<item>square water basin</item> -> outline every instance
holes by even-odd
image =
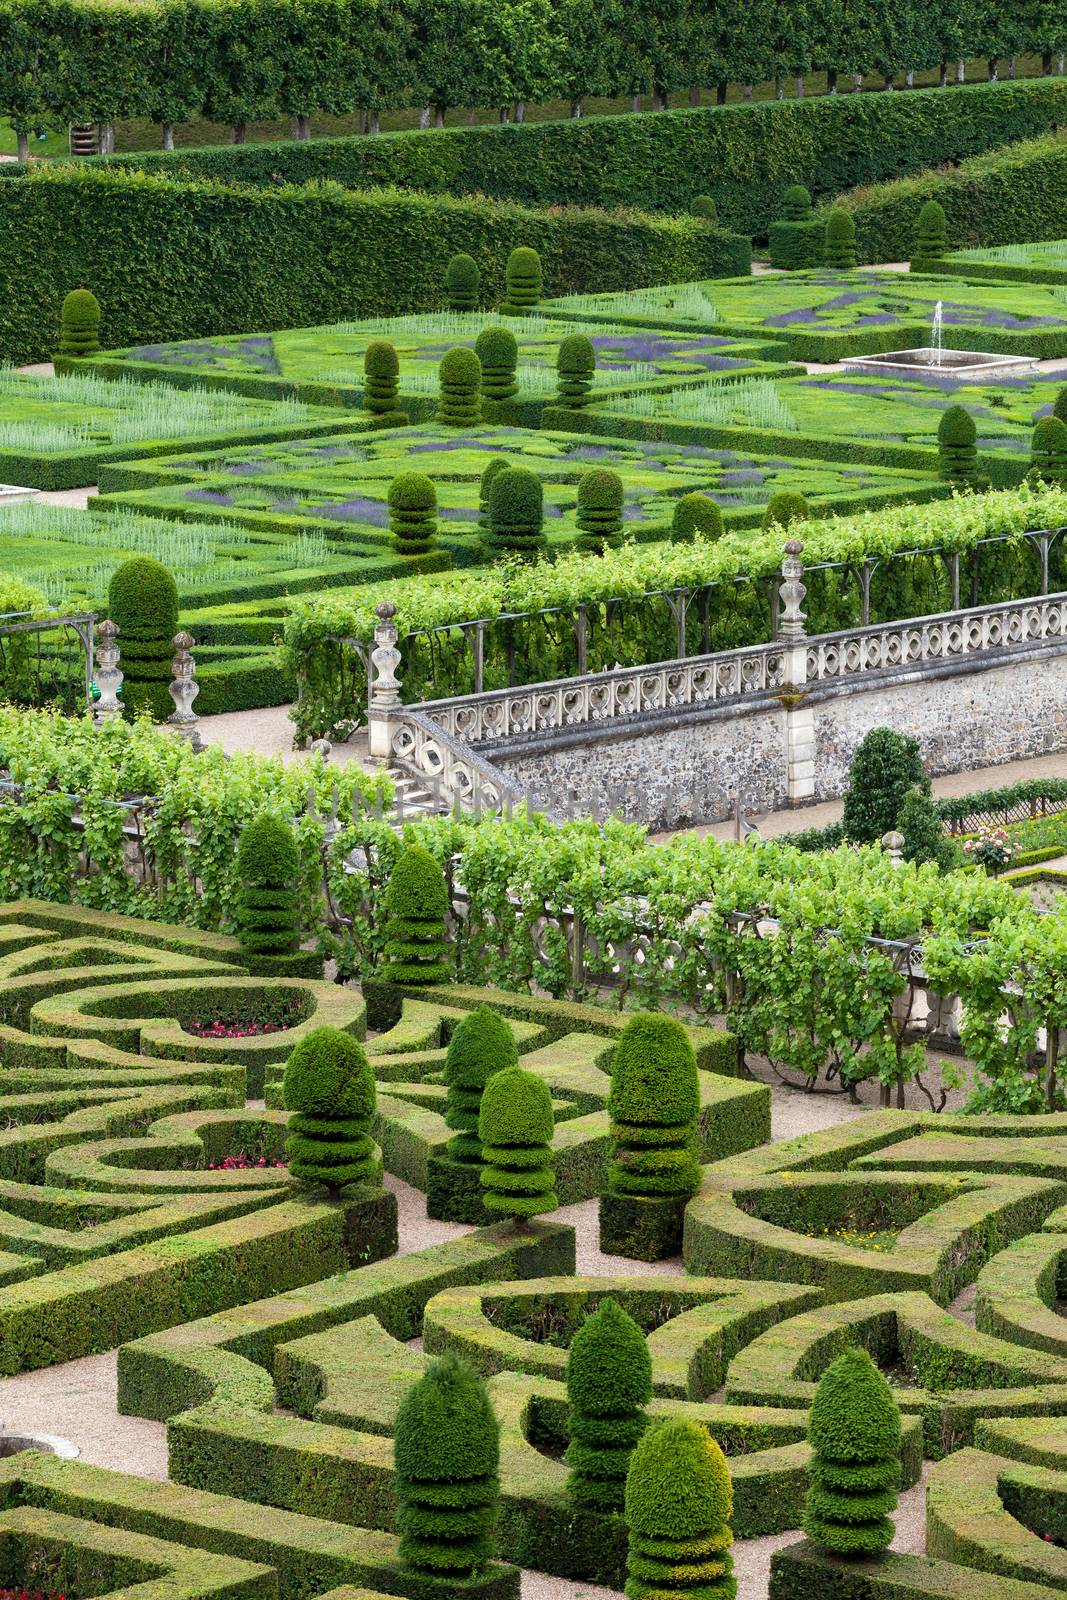
[[[1033,357],[958,350],[944,348],[939,352],[930,346],[875,355],[859,356],[847,359],[842,364],[844,370],[892,374],[914,372],[943,374],[966,378],[993,377],[1032,369],[1036,365]]]

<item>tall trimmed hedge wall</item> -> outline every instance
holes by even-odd
[[[817,198],[974,155],[1045,132],[1067,120],[1067,79],[1042,78],[937,90],[842,95],[622,116],[402,133],[383,136],[235,146],[114,158],[121,165],[260,184],[330,178],[352,187],[386,184],[452,194],[478,194],[532,204],[629,205],[655,211],[686,212],[702,190],[714,195],[722,223],[748,233],[762,233],[779,211],[786,188],[800,180]]]
[[[211,334],[246,326],[278,327],[331,322],[346,317],[441,308],[445,302],[444,269],[451,254],[466,248],[477,258],[488,303],[502,295],[507,255],[518,244],[538,249],[550,292],[589,291],[748,272],[749,242],[690,217],[664,218],[586,210],[539,211],[490,201],[387,191],[355,193],[333,184],[260,189],[71,165],[0,183],[0,358],[19,363],[45,359],[51,354],[63,295],[75,285],[91,288],[106,307],[109,342],[117,346]]]

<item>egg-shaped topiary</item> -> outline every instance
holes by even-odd
[[[489,487],[489,530],[487,544],[490,555],[498,556],[506,553],[528,557],[536,556],[544,546],[543,521],[543,488],[540,478],[529,469],[510,466],[494,475]]]
[[[295,835],[291,823],[283,817],[264,812],[245,825],[239,838],[236,866],[237,870],[236,921],[239,942],[250,970],[263,972],[279,961],[278,970],[286,970],[286,958],[294,956],[301,938],[297,906],[297,886],[300,864]]]
[[[1059,390],[1054,401],[1052,414],[1062,421],[1067,422],[1067,386]]]
[[[502,1015],[487,1006],[481,1006],[468,1014],[457,1026],[447,1047],[444,1074],[447,1089],[445,1123],[454,1132],[448,1146],[448,1154],[452,1160],[481,1163],[482,1147],[478,1132],[479,1116],[484,1090],[493,1073],[518,1065],[518,1052],[512,1029]]]
[[[587,335],[575,333],[567,336],[561,341],[557,356],[558,391],[557,404],[577,409],[584,406],[593,387],[596,364],[596,350]]]
[[[507,457],[497,456],[490,459],[482,473],[479,482],[479,508],[478,525],[483,541],[488,540],[490,520],[489,502],[491,485],[497,474],[512,467],[512,463]]]
[[[175,707],[169,691],[174,649],[173,640],[178,628],[178,594],[174,577],[163,564],[148,556],[134,556],[119,565],[112,574],[108,594],[108,615],[118,626],[121,667],[124,675],[123,698],[129,715],[146,712],[156,721],[164,721]]]
[[[481,1378],[451,1353],[433,1362],[401,1399],[393,1437],[397,1506],[396,1525],[402,1564],[433,1577],[458,1582],[478,1573],[495,1553],[495,1528],[499,1495],[499,1427]]]
[[[59,348],[58,353],[63,356],[78,358],[93,354],[100,349],[99,336],[101,321],[101,308],[96,296],[89,289],[77,288],[69,292],[63,300],[60,317]]]
[[[947,481],[964,486],[973,484],[977,476],[977,432],[974,420],[963,406],[957,404],[949,407],[943,412],[938,425],[938,474]]]
[[[453,255],[447,264],[445,278],[446,302],[449,310],[460,312],[474,311],[478,308],[480,288],[480,271],[476,261],[468,254],[460,252]]]
[[[699,1109],[699,1083],[694,1050],[682,1023],[661,1013],[636,1013],[624,1027],[614,1054],[608,1108],[615,1147],[609,1170],[609,1185],[621,1193],[691,1195],[699,1185],[700,1174],[694,1153],[695,1124]]]
[[[443,870],[431,854],[420,846],[409,846],[399,855],[391,873],[384,898],[385,922],[385,964],[382,975],[386,982],[399,986],[417,986],[448,981],[446,922],[448,911],[448,892]]]
[[[695,197],[692,202],[690,208],[692,215],[700,217],[711,225],[716,225],[718,221],[717,205],[713,197],[702,194]]]
[[[841,1556],[868,1556],[889,1546],[895,1531],[890,1515],[897,1505],[901,1465],[901,1423],[898,1405],[891,1388],[865,1349],[848,1349],[831,1364],[819,1382],[808,1421],[808,1439],[812,1452],[803,1529],[811,1538]]]
[[[922,272],[936,270],[938,264],[948,253],[947,220],[943,207],[936,201],[930,200],[923,205],[918,218],[914,246],[910,264],[911,270]]]
[[[702,1424],[684,1419],[670,1419],[650,1425],[633,1452],[625,1489],[625,1516],[629,1531],[628,1574],[625,1589],[628,1600],[732,1600],[738,1592],[729,1550],[734,1538],[729,1525],[733,1509],[732,1483],[723,1453]]]
[[[826,224],[824,252],[825,263],[834,269],[847,270],[857,266],[856,232],[855,221],[850,211],[837,207],[829,213]]]
[[[395,346],[386,340],[375,340],[368,345],[364,354],[364,409],[371,413],[375,427],[403,426],[410,420],[398,407],[399,377],[399,360]]]
[[[782,527],[788,527],[791,523],[808,520],[811,515],[809,504],[803,494],[793,491],[779,491],[772,496],[764,511],[763,526],[767,529]]]
[[[1063,486],[1067,485],[1067,424],[1057,416],[1051,415],[1040,419],[1035,426],[1032,436],[1030,467],[1028,476],[1032,481],[1048,483]]]
[[[518,388],[516,377],[518,358],[518,346],[514,334],[507,328],[496,326],[483,329],[477,336],[475,350],[481,365],[481,392],[484,397],[494,400],[504,400],[514,395]]]
[[[608,548],[615,548],[622,544],[623,525],[624,489],[621,477],[611,469],[595,468],[584,473],[578,483],[576,506],[576,523],[579,530],[575,547],[588,553],[601,554]]]
[[[538,304],[542,291],[542,270],[540,256],[535,249],[528,247],[518,247],[510,253],[506,266],[506,295],[500,309],[507,314],[522,314],[528,312]]]
[[[810,193],[801,183],[788,187],[783,195],[782,214],[784,220],[792,222],[804,221],[810,217],[812,209],[812,198]]]
[[[286,1063],[283,1076],[283,1100],[290,1114],[286,1146],[291,1176],[311,1185],[324,1185],[335,1190],[354,1184],[380,1188],[381,1170],[380,1158],[372,1136],[376,1099],[375,1078],[362,1046],[351,1035],[335,1027],[321,1026],[311,1031],[297,1044]]]
[[[392,481],[388,494],[390,529],[398,554],[402,556],[424,555],[433,548],[437,531],[437,498],[433,482],[425,474],[411,472],[401,474]]]
[[[710,496],[697,490],[684,495],[675,502],[672,518],[671,537],[674,542],[690,542],[697,537],[709,540],[718,539],[723,534],[724,526],[720,508]]]
[[[483,1092],[479,1117],[479,1128],[483,1165],[481,1173],[484,1206],[493,1216],[510,1218],[518,1222],[559,1207],[554,1186],[554,1162],[551,1146],[554,1129],[554,1117],[551,1094],[543,1079],[517,1066],[492,1074]]]
[[[567,1486],[576,1503],[605,1511],[617,1511],[623,1508],[627,1472],[632,1453],[647,1424],[644,1408],[652,1394],[651,1358],[645,1336],[632,1318],[609,1296],[586,1319],[574,1335],[568,1352],[566,1377],[569,1405],[567,1463],[571,1470]]]
[[[466,346],[456,346],[446,352],[439,364],[439,398],[436,419],[439,424],[449,427],[470,428],[481,422],[481,364],[474,350]]]

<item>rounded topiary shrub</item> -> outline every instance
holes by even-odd
[[[801,183],[788,187],[783,197],[782,208],[783,221],[796,222],[805,221],[810,217],[812,210],[812,198],[810,193]]]
[[[264,812],[249,822],[241,832],[237,854],[237,902],[235,919],[244,964],[255,974],[322,971],[320,959],[299,953],[300,933],[297,898],[300,863],[296,839],[291,823],[281,817]]]
[[[481,364],[474,350],[465,346],[456,346],[445,353],[439,364],[439,383],[440,389],[436,420],[444,426],[466,428],[477,426],[481,420]]]
[[[824,256],[825,264],[835,269],[846,270],[857,266],[856,228],[854,218],[850,212],[838,207],[830,212],[826,223]]]
[[[525,557],[535,557],[544,546],[543,521],[543,490],[540,478],[527,468],[508,467],[494,475],[489,488],[489,525],[488,550],[493,556],[508,553]]]
[[[540,302],[542,290],[542,271],[540,257],[535,249],[528,247],[517,247],[509,255],[506,267],[506,298],[500,309],[507,314],[521,314],[530,310]]]
[[[511,1028],[503,1015],[483,1005],[468,1014],[457,1026],[447,1047],[444,1074],[447,1091],[445,1123],[454,1133],[447,1146],[450,1158],[457,1161],[481,1163],[482,1147],[478,1131],[483,1092],[493,1074],[518,1065],[518,1051]]]
[[[964,406],[956,404],[949,407],[943,412],[938,425],[938,472],[943,479],[962,486],[973,484],[977,476],[976,424]]]
[[[690,1197],[700,1185],[700,1169],[695,1156],[695,1124],[699,1109],[699,1083],[694,1049],[681,1022],[657,1012],[636,1013],[624,1027],[614,1054],[608,1104],[614,1150],[609,1169],[609,1185],[613,1191],[632,1195]]]
[[[480,286],[480,271],[474,258],[464,252],[452,255],[447,265],[445,277],[446,300],[448,309],[459,312],[472,311],[478,309]]]
[[[590,339],[585,334],[571,334],[562,339],[557,356],[558,389],[557,404],[574,408],[584,407],[593,386],[596,364],[596,351]]]
[[[672,518],[671,537],[675,542],[689,542],[698,537],[709,540],[719,539],[724,531],[724,524],[720,508],[711,497],[703,493],[695,491],[684,495],[675,502]]]
[[[479,508],[478,525],[484,542],[488,540],[490,521],[490,493],[491,485],[498,473],[509,469],[513,465],[507,457],[498,456],[490,459],[481,475],[479,483]]]
[[[1053,415],[1067,424],[1067,386],[1058,391],[1053,407]]]
[[[904,839],[903,859],[915,863],[933,861],[942,871],[952,865],[955,854],[954,847],[947,836],[929,790],[913,787],[906,795],[899,811],[896,827]]]
[[[420,846],[409,846],[399,856],[391,873],[384,898],[385,922],[385,963],[382,975],[386,982],[399,986],[417,986],[448,981],[446,922],[448,911],[448,891],[443,871],[432,855]]]
[[[718,221],[717,207],[714,198],[708,195],[697,195],[691,203],[691,214],[700,217],[710,224],[715,225]]]
[[[864,1557],[887,1548],[896,1531],[890,1517],[897,1505],[901,1466],[901,1421],[897,1403],[890,1386],[865,1349],[848,1349],[828,1367],[817,1387],[808,1422],[808,1439],[812,1452],[803,1528],[809,1537],[840,1556]]]
[[[843,826],[847,838],[858,843],[876,843],[889,831],[897,829],[903,805],[909,793],[915,788],[929,794],[930,781],[923,768],[919,744],[915,738],[886,727],[869,730],[856,749],[850,766],[849,785],[844,798]]]
[[[396,1522],[401,1562],[418,1572],[458,1582],[478,1573],[495,1554],[495,1528],[499,1495],[499,1428],[482,1380],[452,1354],[434,1361],[402,1398],[397,1414],[394,1439],[397,1509]]]
[[[946,213],[938,202],[932,200],[925,203],[919,213],[910,268],[915,271],[925,271],[936,267],[948,252]]]
[[[395,346],[388,341],[380,340],[369,343],[364,355],[364,409],[371,413],[376,427],[405,425],[409,420],[406,414],[398,408],[397,400],[399,389],[399,360]]]
[[[653,1393],[651,1359],[645,1337],[633,1319],[612,1299],[607,1297],[574,1334],[568,1353],[566,1375],[569,1405],[567,1463],[570,1469],[568,1488],[576,1503],[603,1511],[621,1511],[624,1503],[626,1477],[632,1452],[647,1424],[644,1408]]]
[[[283,1100],[290,1114],[286,1147],[291,1175],[303,1182],[336,1190],[355,1184],[366,1187],[380,1187],[381,1163],[372,1135],[376,1098],[374,1075],[362,1046],[351,1035],[336,1027],[322,1026],[311,1031],[299,1042],[286,1062],[283,1078]]]
[[[1039,420],[1035,426],[1032,437],[1029,477],[1033,482],[1042,482],[1063,486],[1067,485],[1067,424],[1055,414]]]
[[[77,288],[69,292],[63,300],[60,317],[59,355],[77,358],[93,354],[100,349],[99,337],[101,322],[101,307],[95,295],[89,289]]]
[[[516,372],[518,361],[518,347],[514,334],[505,327],[487,327],[478,334],[475,344],[475,350],[481,365],[481,392],[484,397],[493,400],[506,400],[517,392]]]
[[[123,701],[129,715],[146,713],[157,721],[164,721],[175,707],[169,692],[174,637],[178,629],[178,595],[174,577],[163,564],[148,556],[135,556],[120,564],[111,576],[108,594],[108,615],[119,627],[120,666],[124,676]]]
[[[629,1532],[626,1595],[631,1600],[733,1600],[738,1591],[729,1550],[734,1538],[729,1525],[733,1509],[732,1485],[725,1457],[702,1423],[673,1418],[650,1426],[633,1452],[625,1489],[625,1516]]]
[[[578,531],[575,547],[588,553],[601,554],[608,548],[615,548],[622,544],[623,524],[624,490],[621,476],[610,469],[594,468],[584,473],[578,483],[576,520]]]
[[[772,495],[764,511],[763,526],[767,529],[787,527],[794,522],[809,520],[811,514],[810,507],[804,495],[794,491],[780,491]]]
[[[390,529],[398,555],[413,556],[427,554],[433,547],[437,530],[437,501],[434,483],[422,473],[409,472],[399,475],[390,485],[388,496],[390,519]]]
[[[492,1074],[483,1092],[479,1117],[479,1128],[483,1165],[481,1173],[484,1205],[491,1215],[521,1222],[533,1216],[555,1210],[559,1205],[554,1186],[554,1162],[551,1146],[554,1129],[554,1116],[550,1092],[543,1079],[517,1066]]]

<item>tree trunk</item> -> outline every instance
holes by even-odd
[[[171,122],[167,122],[162,125],[162,148],[166,151],[173,151],[175,147],[174,134],[174,124]]]
[[[939,68],[939,87],[944,88],[947,84],[947,61],[941,61]]]
[[[858,93],[862,92],[863,87],[864,75],[861,71],[853,74],[853,86],[854,92]]]
[[[775,94],[774,96],[776,101],[781,101],[784,97],[784,80],[780,75],[776,75],[774,81]]]
[[[653,109],[656,111],[663,111],[669,109],[669,100],[667,94],[661,89],[657,87],[653,92]]]
[[[914,87],[914,69],[908,69],[905,74],[905,88],[910,89]]]
[[[640,112],[641,108],[641,94],[634,94],[631,99],[631,112]]]
[[[513,121],[517,124],[522,124],[525,120],[526,102],[521,100],[515,102],[513,108]]]
[[[498,112],[498,120],[501,125],[505,125],[509,123],[510,117],[510,111],[508,107],[501,106]]]
[[[883,87],[886,91],[893,91],[895,83],[895,73],[885,73]]]
[[[719,83],[716,87],[716,104],[721,105],[725,104],[727,100],[728,85],[725,83]]]
[[[1006,66],[1006,77],[1010,80],[1015,79],[1017,67],[1016,57],[1013,55],[1008,58]]]
[[[1057,75],[1063,76],[1065,72],[1065,52],[1061,51],[1058,55],[1057,60]]]
[[[246,142],[247,134],[247,124],[243,121],[239,121],[231,125],[231,131],[230,142],[234,145],[239,145]]]
[[[966,61],[961,59],[956,63],[956,82],[963,85],[966,81]]]
[[[115,124],[108,120],[100,125],[100,153],[107,155],[113,154],[115,150]]]
[[[690,108],[696,108],[700,106],[701,102],[701,88],[697,85],[691,85],[688,91],[688,104]]]
[[[366,109],[362,108],[359,111],[359,119],[358,124],[360,135],[366,135],[368,130],[368,115]]]
[[[446,124],[446,107],[443,105],[437,105],[434,109],[434,124],[435,128],[444,128]]]
[[[1056,1110],[1056,1088],[1059,1036],[1059,1028],[1047,1022],[1046,1027],[1046,1098],[1048,1111]]]
[[[998,82],[998,58],[992,56],[988,61],[988,81],[993,82]]]
[[[369,133],[372,135],[378,135],[380,131],[380,116],[377,110],[370,111],[369,122]]]
[[[467,115],[468,125],[473,126],[476,124],[477,118],[477,108],[470,108]]]
[[[804,76],[798,75],[796,78],[796,98],[803,98],[805,93],[805,80]]]
[[[26,162],[29,158],[29,142],[27,132],[20,131],[16,133],[17,149],[17,158],[19,162]]]
[[[584,114],[584,97],[580,95],[572,98],[570,105],[570,114],[573,119],[580,119]]]
[[[293,120],[293,138],[298,141],[311,141],[311,126],[310,117],[304,114],[297,114]]]
[[[1044,52],[1042,56],[1042,76],[1050,76],[1052,72],[1052,56],[1051,52]]]
[[[827,72],[827,92],[830,94],[837,94],[838,90],[838,72],[836,68],[830,68]]]
[[[744,101],[749,102],[753,100],[753,84],[749,82],[745,82],[742,88],[742,97]]]
[[[431,109],[429,105],[425,105],[420,108],[419,115],[419,127],[421,131],[429,128],[431,120]]]

